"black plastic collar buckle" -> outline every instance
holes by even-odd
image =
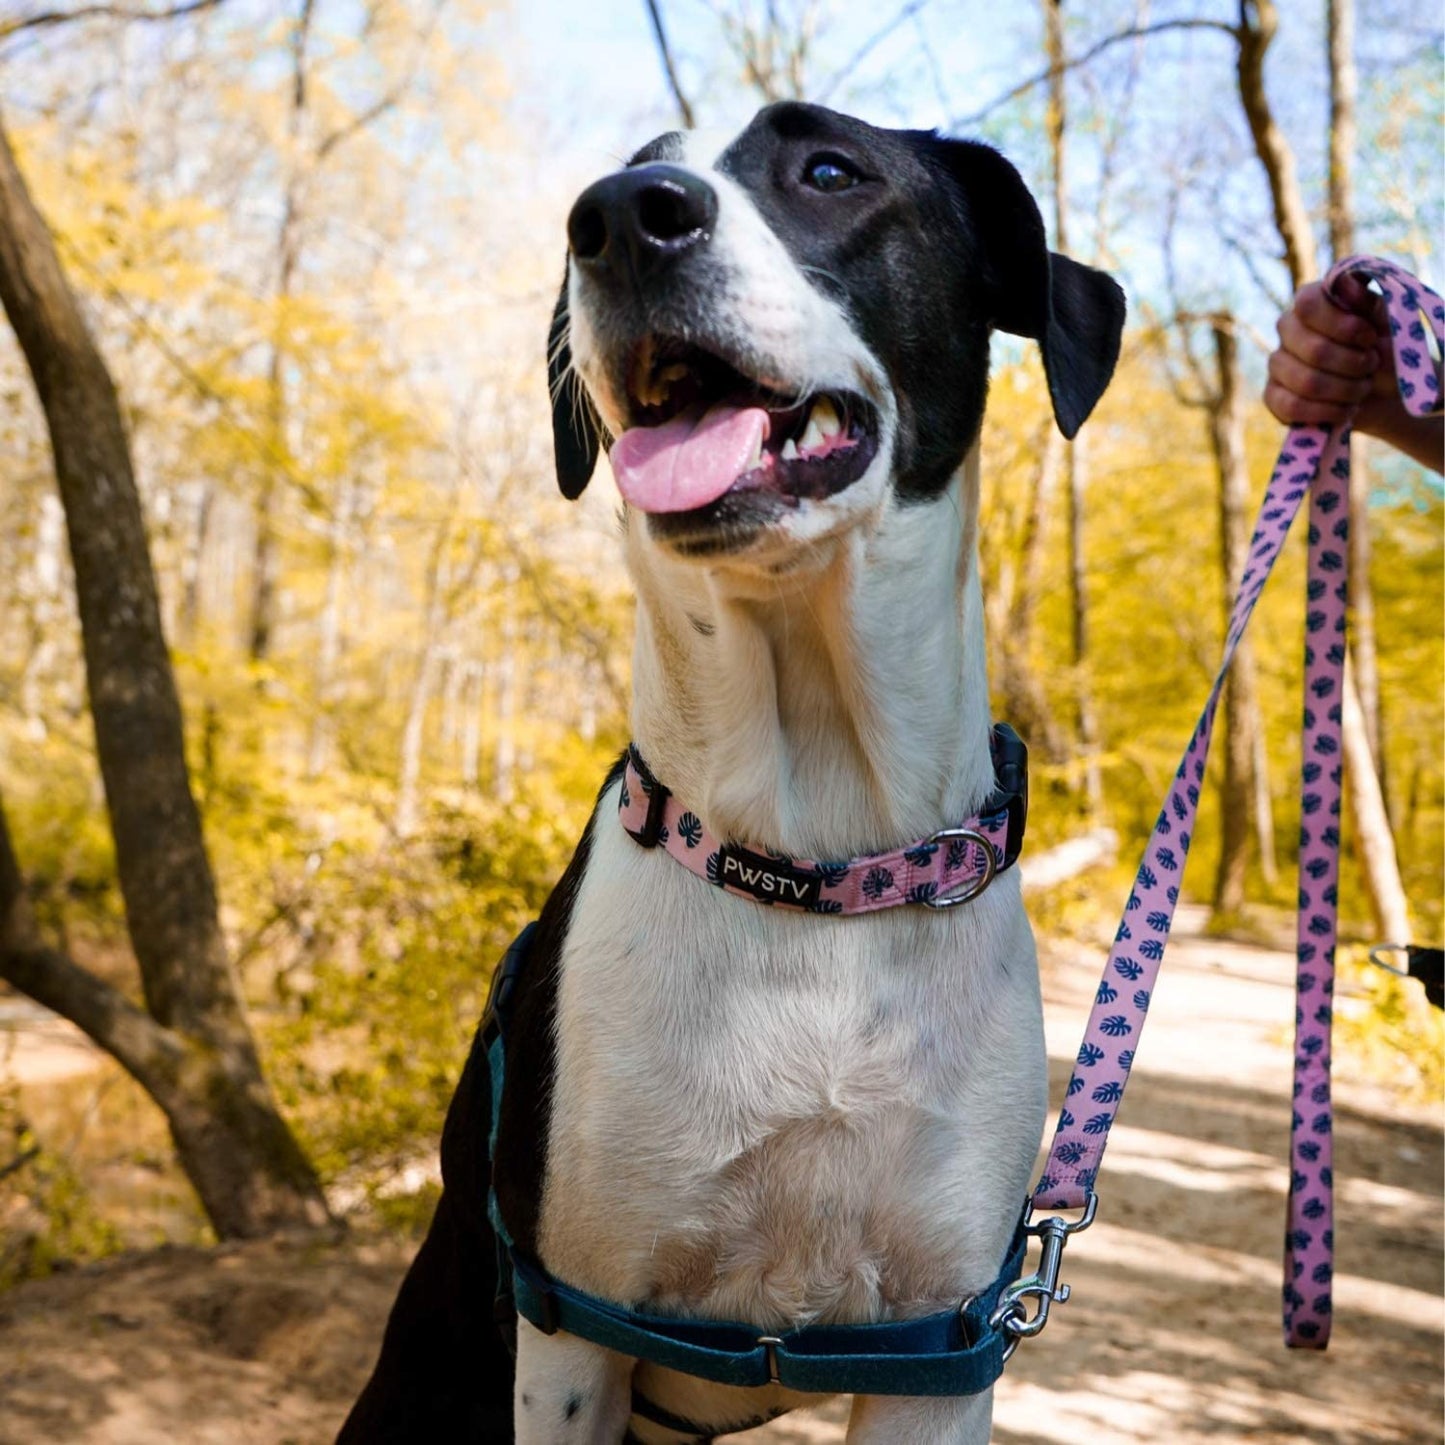
[[[635,746],[629,746],[630,760],[648,798],[648,808],[645,820],[640,830],[627,829],[630,835],[639,845],[649,849],[655,847],[659,842],[666,802],[671,795],[669,790],[653,776],[638,752]]]
[[[1017,861],[1023,845],[1028,811],[1028,749],[1020,736],[1008,723],[994,723],[991,736],[991,748],[998,787],[979,811],[984,817],[1007,811],[1008,823],[1003,857],[999,865],[1001,871]]]

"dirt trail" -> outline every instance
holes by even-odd
[[[1098,1442],[1441,1442],[1443,1344],[1442,1111],[1405,1107],[1386,1089],[1350,1082],[1347,1059],[1336,1061],[1336,1274],[1334,1336],[1325,1354],[1284,1350],[1279,1320],[1293,1013],[1292,957],[1281,952],[1200,937],[1203,910],[1181,908],[1123,1108],[1100,1174],[1100,1220],[1068,1248],[1064,1273],[1074,1296],[1054,1311],[1046,1333],[1019,1349],[996,1393],[994,1440],[1004,1445]],[[1053,1107],[1062,1096],[1102,964],[1102,954],[1074,947],[1053,956],[1044,972]],[[795,1417],[743,1438],[780,1445],[841,1441],[846,1412],[834,1403],[812,1421]]]
[[[1172,943],[1129,1092],[1101,1177],[1101,1220],[1071,1245],[1064,1270],[1075,1296],[1055,1313],[1046,1334],[1019,1350],[997,1392],[994,1439],[1004,1445],[1044,1442],[1440,1442],[1442,1410],[1442,1121],[1440,1111],[1404,1107],[1388,1090],[1350,1082],[1347,1060],[1337,1063],[1337,1260],[1335,1336],[1326,1354],[1286,1352],[1280,1342],[1278,1300],[1289,1082],[1290,958],[1280,952],[1199,938],[1190,912]],[[394,1244],[270,1244],[211,1251],[172,1250],[120,1260],[0,1295],[0,1445],[147,1445],[172,1439],[219,1445],[327,1442],[366,1371],[405,1259]],[[1044,971],[1054,1098],[1060,1097],[1102,959],[1094,950],[1071,947],[1051,956]],[[778,1445],[841,1441],[842,1402],[734,1439]]]

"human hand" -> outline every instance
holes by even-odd
[[[1338,424],[1354,416],[1357,429],[1368,430],[1361,413],[1387,405],[1397,394],[1385,303],[1351,275],[1339,278],[1333,301],[1320,281],[1303,286],[1277,324],[1280,346],[1270,357],[1264,403],[1277,419],[1287,424]]]
[[[1340,277],[1331,298],[1320,281],[1303,286],[1278,322],[1280,345],[1270,357],[1264,402],[1281,423],[1337,425],[1351,419],[1356,431],[1383,439],[1427,466],[1441,470],[1442,420],[1409,416],[1398,393],[1388,317],[1384,301],[1353,276]]]

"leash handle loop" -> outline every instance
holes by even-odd
[[[1265,493],[1227,634],[1223,661],[1144,853],[1088,1022],[1049,1156],[1034,1194],[1035,1207],[1079,1207],[1091,1191],[1124,1092],[1170,931],[1197,811],[1214,720],[1228,668],[1303,498],[1310,496],[1299,868],[1296,1036],[1290,1182],[1283,1298],[1285,1342],[1292,1347],[1324,1348],[1330,1334],[1333,1239],[1330,1049],[1338,884],[1348,525],[1349,423],[1339,427],[1291,427]],[[1325,281],[1328,290],[1346,273],[1376,283],[1386,302],[1400,395],[1408,413],[1421,417],[1439,411],[1442,393],[1426,337],[1430,328],[1438,351],[1445,342],[1445,307],[1440,297],[1392,262],[1355,256],[1335,266]]]

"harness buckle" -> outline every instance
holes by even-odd
[[[756,1343],[765,1348],[767,1365],[769,1374],[769,1384],[781,1384],[776,1351],[784,1342],[780,1337],[773,1335],[762,1335],[757,1338]]]
[[[1095,1219],[1098,1201],[1093,1190],[1087,1192],[1083,1216],[1071,1221],[1055,1214],[1035,1223],[1032,1219],[1032,1202],[1026,1209],[1023,1232],[1041,1239],[1041,1255],[1037,1270],[1004,1289],[988,1323],[1008,1336],[1003,1357],[1009,1359],[1022,1339],[1040,1334],[1048,1321],[1051,1304],[1067,1302],[1071,1292],[1069,1285],[1060,1282],[1059,1275],[1063,1252],[1069,1236],[1088,1228]],[[1026,1302],[1031,1297],[1038,1302],[1031,1317]]]
[[[976,844],[981,850],[984,866],[980,876],[954,890],[922,900],[926,907],[940,910],[955,907],[970,901],[987,889],[998,872],[998,861],[993,845],[985,835],[973,829],[964,827],[951,827],[938,830],[927,841],[933,845],[948,840],[965,840]]]

